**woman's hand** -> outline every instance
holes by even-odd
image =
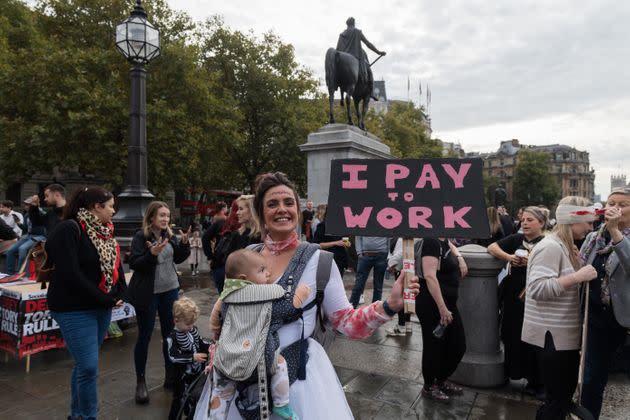
[[[593,280],[593,279],[597,278],[597,274],[598,275],[596,270],[593,266],[589,264],[590,265],[586,265],[578,270],[574,275],[578,283],[580,283]]]
[[[440,317],[440,323],[443,325],[448,325],[453,321],[453,317],[451,312],[450,312],[446,306],[444,306],[439,309]]]
[[[180,232],[180,239],[183,244],[187,244],[189,240],[189,236],[191,232],[191,227],[189,226],[188,230],[185,232],[184,233],[181,229],[179,232]]]
[[[465,259],[462,257],[464,256],[459,255],[457,258],[461,275],[462,278],[466,277],[466,276],[468,273],[468,268]]]
[[[509,262],[510,262],[512,266],[522,267],[527,265],[527,257],[521,257],[514,255],[510,255]]]
[[[122,306],[123,306],[124,302],[125,301],[118,299],[120,300],[117,300],[114,306],[114,308],[118,308]]]
[[[613,241],[613,243],[617,243],[623,239],[623,235],[619,228],[619,222],[623,215],[623,210],[619,208],[615,207],[610,208],[606,209],[605,218],[605,226],[607,230],[610,234]]]
[[[194,354],[193,358],[195,362],[202,363],[203,363],[207,360],[208,356],[207,354],[203,353],[194,353]]]
[[[168,243],[168,238],[165,238],[160,241],[155,243],[153,243],[148,241],[147,240],[146,245],[150,250],[151,254],[155,256],[159,255],[161,253]]]
[[[390,295],[387,300],[388,303],[391,309],[395,311],[399,311],[404,307],[404,302],[402,297],[404,285],[405,272],[401,272],[393,286]],[[419,292],[420,288],[419,284],[419,280],[417,276],[413,276],[410,281],[409,288],[411,291],[413,297],[415,298]]]

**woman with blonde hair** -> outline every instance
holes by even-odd
[[[490,238],[477,239],[476,243],[482,246],[487,247],[491,244],[501,239],[506,236],[501,222],[500,215],[496,207],[488,207],[487,212],[490,228]]]
[[[228,256],[233,252],[239,249],[242,249],[252,244],[261,242],[260,226],[253,207],[253,195],[240,195],[232,204],[232,210],[225,227],[226,228],[216,246],[212,263],[213,275],[219,294],[223,291],[225,276],[225,266]]]
[[[179,281],[176,265],[185,261],[191,253],[188,238],[190,229],[185,233],[181,231],[179,241],[170,228],[170,209],[166,203],[159,201],[150,202],[145,212],[142,229],[138,231],[132,239],[129,265],[133,272],[128,291],[130,303],[135,306],[138,329],[138,336],[134,351],[134,358],[137,380],[135,400],[139,405],[150,402],[145,379],[145,374],[149,343],[154,329],[156,314],[159,314],[161,334],[163,339],[163,354],[165,366],[165,375],[164,388],[172,389],[175,373],[168,355],[166,340],[174,326],[172,310],[173,304],[178,299]]]
[[[315,237],[317,227],[324,219],[326,213],[327,205],[328,204],[326,204],[321,203],[317,205],[311,224],[311,234],[314,239],[314,235]]]
[[[594,213],[589,201],[582,197],[570,196],[562,199],[556,210],[556,225],[551,234],[547,235],[532,251],[528,263],[526,296],[524,320],[522,332],[522,340],[539,348],[543,370],[543,380],[546,396],[544,403],[538,410],[537,419],[561,419],[566,417],[572,404],[572,398],[577,384],[581,342],[582,322],[579,292],[579,285],[597,277],[597,272],[592,265],[583,265],[574,241],[585,237],[591,229]]]

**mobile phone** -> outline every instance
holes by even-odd
[[[438,338],[438,339],[443,337],[445,331],[448,325],[445,325],[441,323],[439,323],[437,327],[434,329],[432,333],[433,333],[434,337]]]

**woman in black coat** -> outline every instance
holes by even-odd
[[[174,326],[172,311],[173,304],[179,297],[179,279],[175,265],[184,262],[190,254],[190,247],[188,243],[188,232],[184,233],[180,231],[181,241],[174,235],[170,228],[170,211],[166,203],[158,201],[150,203],[145,213],[142,229],[135,234],[131,244],[130,267],[134,272],[129,286],[128,295],[129,301],[135,306],[138,329],[138,336],[134,352],[134,357],[137,380],[135,399],[137,403],[144,404],[149,402],[145,376],[148,347],[154,327],[156,314],[159,314],[163,346],[163,354],[166,370],[164,385],[168,389],[172,388],[175,374],[168,357],[166,340]]]
[[[71,379],[71,411],[69,419],[96,419],[98,407],[97,387],[98,373],[98,354],[111,320],[112,308],[121,305],[126,286],[124,274],[121,263],[119,246],[114,237],[112,218],[114,212],[114,199],[111,193],[99,187],[89,187],[77,191],[66,209],[65,220],[59,223],[50,234],[45,246],[49,267],[53,267],[51,280],[47,295],[48,305],[52,316],[59,326],[67,348],[75,362]]]

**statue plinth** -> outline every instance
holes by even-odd
[[[307,154],[307,190],[308,196],[315,204],[327,203],[329,190],[331,160],[336,159],[347,159],[351,158],[364,159],[376,158],[383,159],[388,159],[392,158],[389,147],[380,141],[378,137],[354,126],[343,124],[329,124],[322,127],[315,132],[308,135],[307,142],[299,146],[300,150]]]

